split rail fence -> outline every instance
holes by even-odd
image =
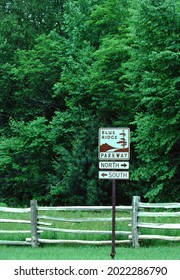
[[[0,240],[0,244],[9,245],[30,245],[34,248],[43,243],[48,244],[66,244],[70,243],[79,244],[85,244],[100,245],[111,244],[111,230],[104,230],[94,229],[96,222],[103,223],[112,221],[112,217],[96,217],[93,213],[111,212],[112,208],[111,206],[105,206],[57,207],[46,207],[38,206],[36,200],[31,200],[29,208],[18,208],[0,207],[0,213],[6,213],[25,214],[26,219],[12,219],[0,218],[0,236],[4,235],[25,236],[22,240]],[[171,241],[180,241],[180,213],[180,203],[142,203],[139,196],[134,196],[132,200],[132,206],[116,206],[116,224],[123,230],[116,230],[116,244],[120,244],[127,243],[131,244],[135,248],[139,248],[141,240],[156,239]],[[102,235],[109,236],[109,240],[102,239],[104,240],[94,240],[78,239],[80,240],[66,238],[60,239],[43,237],[43,234],[49,232],[62,233],[68,236],[68,234],[80,234],[88,237],[93,235],[97,236]],[[67,218],[62,214],[67,212],[79,214],[85,212],[90,212],[92,217],[82,217],[82,215],[78,218]],[[62,228],[61,223],[66,224],[84,223],[83,229],[74,229]],[[175,229],[176,235],[165,234],[167,235],[158,234],[163,228],[170,232]],[[170,219],[175,218],[177,222],[171,223],[163,223],[163,218]],[[46,211],[56,212],[56,215],[50,216],[45,215]],[[13,224],[18,224],[21,229],[13,229]],[[91,229],[84,229],[87,224],[92,224]],[[9,225],[8,229],[2,229],[2,225],[7,224]],[[123,218],[122,215],[118,217],[118,212],[126,213]],[[157,231],[157,233],[149,234],[151,229]],[[148,230],[148,234],[142,232],[144,229]],[[156,222],[158,216],[161,220],[161,222]],[[26,223],[26,229],[23,228]],[[53,224],[55,222],[58,227]],[[145,223],[143,220],[145,217]]]

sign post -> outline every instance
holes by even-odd
[[[128,160],[130,159],[130,128],[99,128],[99,146],[98,148],[99,160],[101,160],[99,163],[99,168],[101,169],[99,172],[99,179],[112,179],[112,248],[110,256],[114,259],[116,254],[115,249],[115,232],[116,222],[115,218],[116,214],[116,179],[123,180],[129,180],[129,171],[127,171],[129,169],[129,164]],[[123,172],[122,170],[127,170]]]
[[[115,221],[116,213],[116,181],[114,178],[112,181],[112,247],[110,256],[111,256],[113,260],[115,256],[116,251],[115,253],[115,231],[116,225]]]

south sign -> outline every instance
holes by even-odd
[[[99,179],[112,179],[125,180],[129,180],[129,171],[99,171]]]

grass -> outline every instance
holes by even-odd
[[[111,259],[110,255],[111,249],[111,245],[102,246],[78,245],[41,245],[37,248],[32,248],[29,246],[16,246],[0,245],[0,259],[3,260],[78,260],[107,260]],[[141,247],[137,249],[132,248],[131,245],[120,245],[116,246],[116,259],[123,260],[180,260],[180,242],[173,242],[152,240],[150,241],[140,241]],[[73,239],[96,240],[111,240],[111,235],[81,234],[50,232],[45,231],[45,232],[41,234],[41,238],[58,239]],[[52,221],[52,227],[75,229],[111,230],[111,222],[90,222],[80,223],[70,222],[72,223]],[[68,218],[101,217],[111,217],[111,212],[98,212],[73,212],[45,211],[39,215]],[[140,233],[145,234],[179,235],[179,230],[155,229],[144,229],[142,228]],[[0,229],[8,230],[29,229],[31,225],[10,223],[0,223]],[[0,234],[0,240],[20,240],[24,241],[27,237],[31,237],[30,234]],[[164,218],[157,217],[155,218],[140,218],[144,222],[179,223],[178,218]],[[30,218],[29,214],[4,213],[0,212],[0,218],[13,219],[25,219],[29,220]],[[126,230],[130,231],[129,222],[116,222],[116,230]],[[116,216],[119,217],[128,217],[131,215],[127,212],[118,212]],[[117,239],[127,239],[127,236],[118,236]],[[41,221],[51,222],[47,220],[43,220]]]
[[[1,260],[110,260],[111,246],[87,246],[59,245],[47,245],[36,248],[12,246],[1,246],[1,250],[0,257]],[[180,260],[180,245],[176,244],[162,245],[158,245],[152,246],[145,246],[135,249],[131,247],[121,246],[116,246],[116,260]]]

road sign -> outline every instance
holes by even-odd
[[[114,260],[115,254],[115,215],[116,209],[115,211],[116,201],[116,179],[123,180],[129,180],[129,171],[118,171],[115,169],[129,169],[129,162],[125,162],[130,159],[130,128],[99,128],[99,138],[98,153],[100,162],[99,163],[99,168],[104,170],[99,171],[99,179],[112,179],[112,250],[110,255]],[[110,171],[106,169],[114,169]],[[111,161],[105,161],[109,159]]]
[[[109,179],[114,180],[112,179],[128,180],[129,178],[129,171],[99,171],[99,179]]]
[[[114,161],[129,160],[130,156],[130,132],[129,128],[100,128],[99,131],[99,148],[98,146],[99,158],[101,160],[112,160]]]
[[[99,164],[99,168],[102,169],[121,169],[119,170],[129,169],[129,162],[125,162],[115,161],[116,162],[110,161],[100,161]]]

